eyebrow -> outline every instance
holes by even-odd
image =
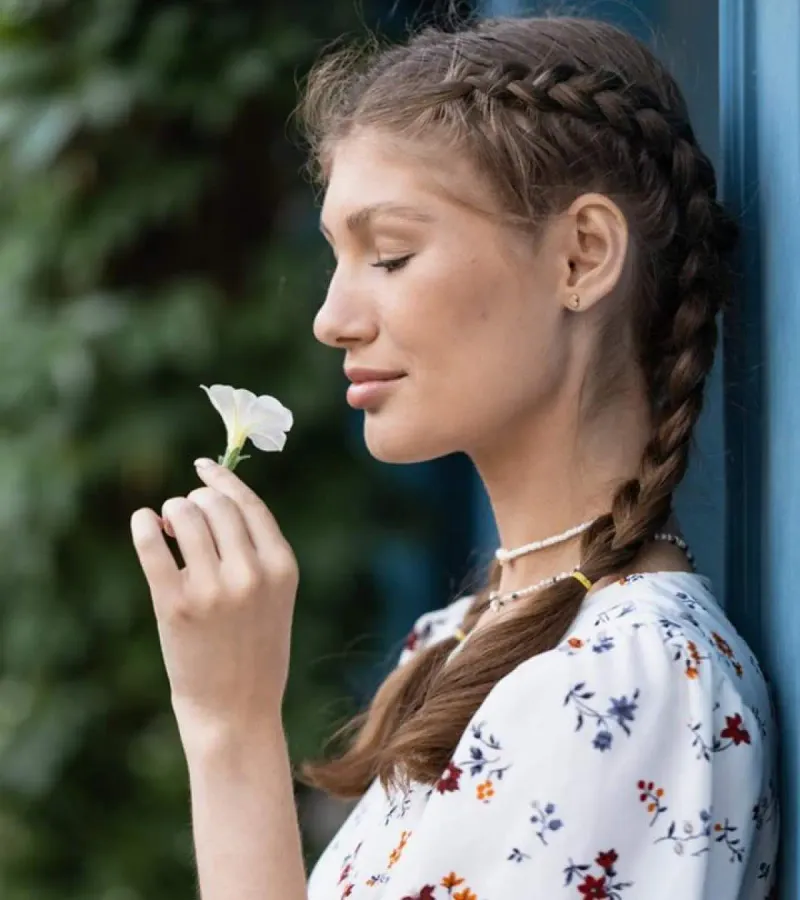
[[[418,222],[433,222],[433,217],[419,209],[409,206],[387,201],[373,204],[363,207],[346,216],[345,221],[348,230],[353,233],[363,231],[376,216],[392,216]],[[319,225],[322,233],[330,238],[332,234],[321,219]]]

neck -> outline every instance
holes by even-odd
[[[545,416],[540,416],[504,431],[502,440],[471,455],[485,487],[493,510],[502,548],[510,549],[563,532],[572,527],[609,511],[614,492],[620,483],[638,472],[643,449],[650,433],[649,417],[644,401],[632,403],[629,395],[624,402],[581,426],[573,403],[554,408]],[[578,565],[581,536],[567,542],[520,557],[503,567],[499,591],[516,590]]]

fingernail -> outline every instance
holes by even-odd
[[[175,536],[172,526],[168,519],[164,517],[160,517],[161,524],[163,529],[167,535],[174,538]]]
[[[197,468],[208,469],[215,467],[216,465],[213,460],[206,458],[199,458],[194,461],[194,464]]]

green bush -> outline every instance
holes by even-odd
[[[281,5],[240,0],[21,0],[0,6],[0,895],[5,900],[176,900],[195,896],[185,766],[171,714],[152,610],[127,532],[130,512],[197,487],[191,459],[223,450],[222,424],[197,385],[222,382],[276,395],[296,413],[285,453],[246,461],[239,470],[272,507],[298,554],[302,571],[286,717],[294,757],[315,754],[334,717],[342,716],[345,638],[374,629],[375,591],[365,563],[378,536],[365,504],[375,485],[347,442],[339,356],[317,345],[310,334],[313,315],[325,288],[310,188],[297,176],[302,160],[288,135],[298,76],[330,37],[352,24],[313,0]]]

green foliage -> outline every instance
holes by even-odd
[[[152,609],[129,540],[130,512],[199,485],[190,460],[224,450],[223,427],[198,384],[222,382],[276,395],[294,411],[296,424],[283,455],[256,455],[237,470],[269,502],[298,554],[302,572],[286,718],[294,757],[313,755],[341,709],[344,637],[369,629],[374,591],[365,568],[376,529],[367,520],[365,496],[372,489],[346,440],[339,355],[318,346],[311,336],[312,317],[324,289],[319,240],[310,238],[312,192],[297,175],[302,162],[287,136],[298,74],[344,24],[312,0],[283,5],[242,0],[22,0],[0,4],[0,894],[4,900],[175,900],[195,896],[185,768],[171,713]]]

